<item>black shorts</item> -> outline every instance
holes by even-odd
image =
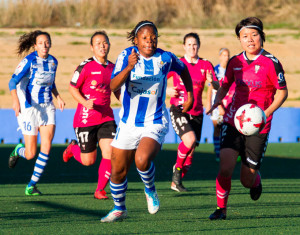
[[[227,123],[223,123],[221,129],[221,148],[230,148],[238,151],[244,165],[248,166],[249,168],[257,170],[260,169],[261,163],[265,154],[268,142],[268,138],[269,134],[259,134],[251,136],[246,136],[238,132],[236,128]]]
[[[115,135],[116,131],[116,126],[117,128],[115,121],[109,121],[98,125],[86,127],[78,127],[73,129],[75,129],[75,133],[77,137],[82,154],[83,153],[89,153],[94,151],[97,147],[97,143],[98,143],[100,139],[104,138],[113,139]]]
[[[172,105],[170,108],[170,114],[173,127],[176,133],[180,138],[186,133],[190,131],[192,131],[195,133],[197,141],[196,146],[198,146],[201,138],[202,127],[203,121],[203,114],[198,116],[194,116],[186,113],[182,113],[182,109],[179,107]]]

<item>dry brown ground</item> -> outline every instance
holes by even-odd
[[[68,91],[68,85],[74,70],[84,59],[89,58],[92,54],[89,49],[89,42],[90,36],[96,29],[53,28],[46,29],[52,36],[52,47],[50,53],[56,57],[59,63],[56,80],[56,84],[59,91],[66,103],[66,108],[76,108],[76,103],[72,98]],[[300,73],[300,35],[299,31],[293,30],[266,30],[267,40],[265,44],[265,49],[277,57],[281,62],[286,72],[286,78],[289,90],[289,99],[284,103],[283,107],[300,107],[300,84],[298,80]],[[198,56],[208,59],[215,65],[218,63],[218,50],[222,47],[226,47],[230,49],[232,55],[239,53],[241,49],[240,45],[234,34],[234,30],[209,30],[187,29],[160,29],[159,47],[166,50],[174,52],[178,56],[183,56],[182,41],[183,36],[191,31],[199,33],[201,40],[201,47]],[[0,108],[11,108],[11,99],[8,87],[8,83],[17,65],[22,58],[18,58],[15,53],[18,39],[18,32],[26,30],[16,29],[0,29]],[[126,32],[130,30],[111,29],[107,29],[111,43],[111,50],[109,55],[109,59],[114,62],[121,51],[130,45],[126,38]],[[112,106],[119,106],[119,103],[113,97]]]

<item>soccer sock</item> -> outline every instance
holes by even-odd
[[[213,136],[214,150],[217,158],[221,157],[220,156],[220,137],[218,136]]]
[[[71,150],[73,154],[75,160],[76,160],[80,163],[82,164],[81,157],[81,151],[79,145],[75,144],[77,145],[72,145]]]
[[[193,155],[189,155],[189,157],[188,155],[184,163],[182,170],[182,179],[185,175],[189,170],[192,164]]]
[[[17,149],[17,154],[21,157],[25,159],[26,159],[25,154],[25,147],[21,147]]]
[[[261,181],[261,177],[259,172],[257,172],[256,178],[254,183],[252,187],[253,188],[257,187],[260,183]]]
[[[35,186],[39,180],[44,171],[45,168],[47,164],[48,158],[49,160],[49,155],[45,154],[41,152],[40,152],[36,161],[33,174],[30,181],[28,185],[28,187]]]
[[[151,191],[155,191],[155,187],[154,183],[155,179],[155,167],[152,161],[150,167],[147,171],[141,171],[137,168],[138,173],[140,174],[141,178],[145,185],[145,190],[147,193]]]
[[[229,194],[230,193],[231,185],[231,177],[224,177],[219,174],[218,175],[216,179],[216,190],[217,202],[217,206],[221,208],[226,208]]]
[[[176,164],[175,167],[178,168],[182,169],[184,163],[188,154],[192,149],[185,146],[183,142],[181,142],[178,147],[177,156]]]
[[[111,194],[113,198],[114,202],[114,208],[120,210],[126,210],[125,202],[127,186],[127,179],[124,179],[126,180],[122,183],[118,184],[112,183],[110,180],[110,184]]]
[[[98,173],[98,183],[96,191],[100,190],[104,190],[110,178],[111,172],[111,160],[109,159],[105,159],[103,157],[99,166]]]

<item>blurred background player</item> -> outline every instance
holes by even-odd
[[[235,28],[236,35],[238,38],[244,51],[230,59],[227,67],[224,79],[220,88],[217,93],[214,104],[208,114],[219,105],[227,93],[232,83],[236,83],[235,92],[229,105],[225,113],[221,131],[220,167],[216,182],[217,210],[208,217],[212,220],[221,219],[226,219],[226,213],[227,203],[231,187],[231,177],[235,167],[238,155],[240,155],[242,160],[240,175],[240,180],[243,186],[250,189],[250,196],[252,200],[258,200],[262,192],[262,188],[261,177],[259,171],[267,146],[269,133],[273,114],[284,102],[288,96],[288,92],[284,75],[284,71],[280,62],[271,54],[263,49],[263,43],[265,40],[265,35],[263,31],[263,23],[257,17],[249,17],[240,21]],[[234,116],[237,109],[247,103],[252,103],[257,105],[264,110],[267,118],[267,122],[264,128],[259,134],[250,136],[245,136],[238,132],[234,126]]]
[[[112,172],[110,182],[111,193],[114,200],[114,207],[106,216],[101,219],[101,222],[112,222],[123,219],[127,217],[127,212],[125,201],[127,186],[127,174],[133,160],[135,160],[135,164],[145,186],[145,193],[148,206],[148,213],[153,214],[158,212],[160,205],[154,182],[155,172],[155,167],[152,161],[161,148],[168,130],[168,113],[166,108],[165,101],[167,82],[167,75],[170,70],[175,71],[180,74],[185,85],[188,94],[188,98],[186,102],[182,104],[184,112],[188,111],[193,106],[193,97],[192,82],[186,66],[172,53],[157,48],[158,38],[158,32],[156,26],[151,21],[140,21],[132,31],[128,33],[128,39],[132,42],[133,46],[126,49],[119,55],[114,69],[110,86],[113,92],[121,89],[121,99],[122,107],[120,111],[120,121],[115,138],[112,143],[113,148],[112,155]]]
[[[49,33],[38,30],[22,35],[19,40],[17,53],[20,56],[34,49],[35,50],[24,58],[17,67],[9,83],[9,87],[13,101],[13,109],[17,117],[18,123],[24,137],[25,143],[25,147],[22,143],[18,144],[10,155],[8,164],[10,168],[14,168],[17,162],[20,157],[30,161],[35,157],[37,149],[37,136],[39,131],[41,140],[40,152],[36,161],[33,174],[30,181],[25,190],[25,195],[41,195],[41,192],[37,189],[36,185],[43,173],[48,161],[55,130],[55,114],[56,110],[52,100],[52,94],[56,97],[58,108],[63,111],[65,104],[58,92],[55,85],[55,77],[58,64],[56,58],[49,54],[51,46],[51,38]]]
[[[185,53],[184,57],[180,58],[180,59],[187,67],[191,76],[193,84],[193,91],[195,99],[192,109],[186,113],[182,112],[182,105],[187,99],[188,95],[180,76],[174,72],[169,73],[168,77],[173,77],[173,87],[168,87],[167,92],[171,97],[170,104],[171,102],[170,114],[173,127],[176,133],[182,140],[178,147],[176,164],[173,167],[173,174],[172,178],[171,189],[180,192],[188,191],[182,184],[182,179],[190,168],[192,164],[193,155],[195,147],[199,145],[201,135],[203,119],[203,110],[202,95],[207,78],[216,80],[212,64],[207,60],[199,57],[198,53],[200,46],[200,39],[198,33],[189,33],[184,36],[183,42],[183,46]]]
[[[211,115],[210,119],[212,120],[214,128],[213,137],[214,150],[216,155],[216,161],[219,161],[220,147],[220,128],[223,120],[223,116],[225,112],[223,105],[219,105],[218,108],[214,109]],[[220,63],[214,67],[214,71],[217,78],[220,83],[223,77],[224,77],[227,64],[230,57],[230,54],[229,49],[225,48],[221,48],[219,51],[219,59]],[[210,85],[208,91],[208,105],[207,110],[209,110],[214,101],[217,91],[212,85]]]
[[[74,118],[73,125],[79,144],[73,139],[70,144],[63,153],[63,161],[68,162],[72,156],[73,158],[83,165],[89,166],[95,163],[97,155],[97,145],[98,143],[102,153],[102,159],[98,171],[98,184],[93,198],[100,199],[108,199],[104,190],[109,180],[111,172],[111,158],[112,150],[111,143],[116,131],[116,127],[113,112],[110,106],[111,97],[110,82],[110,78],[115,65],[107,59],[110,48],[110,43],[107,34],[103,31],[97,31],[92,36],[90,40],[90,48],[94,56],[82,62],[77,68],[70,83],[69,90],[71,94],[78,104]]]

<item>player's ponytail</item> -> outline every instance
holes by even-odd
[[[27,54],[34,46],[36,43],[36,38],[40,35],[46,35],[49,39],[51,45],[51,38],[49,33],[38,30],[32,32],[24,34],[19,38],[17,52],[18,55],[21,56],[23,55],[23,53]]]

